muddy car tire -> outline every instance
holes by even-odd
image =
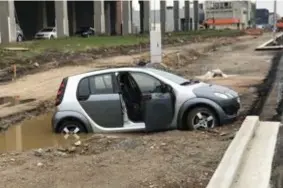
[[[219,125],[219,121],[213,110],[207,107],[197,107],[193,109],[188,111],[187,115],[185,117],[184,121],[184,125],[183,129],[187,130],[191,130],[208,129],[213,128]]]
[[[23,36],[22,35],[18,35],[16,41],[18,42],[22,42],[23,40]]]
[[[66,120],[64,121],[63,121],[59,127],[58,127],[56,132],[58,133],[65,134],[72,134],[87,133],[87,131],[84,125],[78,121],[76,120]]]

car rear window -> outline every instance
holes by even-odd
[[[86,96],[90,95],[89,79],[87,78],[85,78],[81,80],[78,87],[78,96]]]
[[[112,94],[114,93],[114,89],[112,79],[112,74],[105,74],[101,75],[98,75],[85,78],[82,79],[79,84],[78,89],[78,96],[87,96],[91,94],[93,95],[104,94]]]
[[[111,74],[105,74],[103,75],[99,75],[91,77],[90,78],[90,89],[92,94],[111,94],[113,93],[113,89],[112,76]]]

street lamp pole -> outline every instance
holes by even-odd
[[[153,14],[154,17],[154,30],[156,30],[156,1],[154,0],[154,5],[153,9],[154,13],[153,11],[154,15]]]
[[[276,33],[277,27],[276,29],[277,19],[277,0],[274,0],[274,13],[273,28],[273,39],[275,43],[276,41]]]

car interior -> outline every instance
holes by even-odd
[[[117,79],[120,86],[120,90],[121,96],[122,96],[126,106],[129,119],[134,122],[144,122],[145,118],[145,106],[147,101],[151,100],[152,96],[152,93],[169,93],[173,107],[175,103],[175,96],[171,87],[164,84],[165,85],[157,85],[154,91],[147,91],[149,92],[142,91],[135,79],[129,72],[123,72],[118,74]]]

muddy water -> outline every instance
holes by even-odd
[[[60,134],[56,134],[52,132],[51,124],[51,120],[52,114],[46,114],[48,115],[39,116],[35,118],[25,121],[20,124],[10,127],[7,131],[0,133],[0,153],[10,151],[23,151],[37,148],[41,148],[55,146],[62,146],[73,143],[79,140],[81,140],[87,137],[87,135],[79,135],[80,139],[72,135],[66,136]]]

